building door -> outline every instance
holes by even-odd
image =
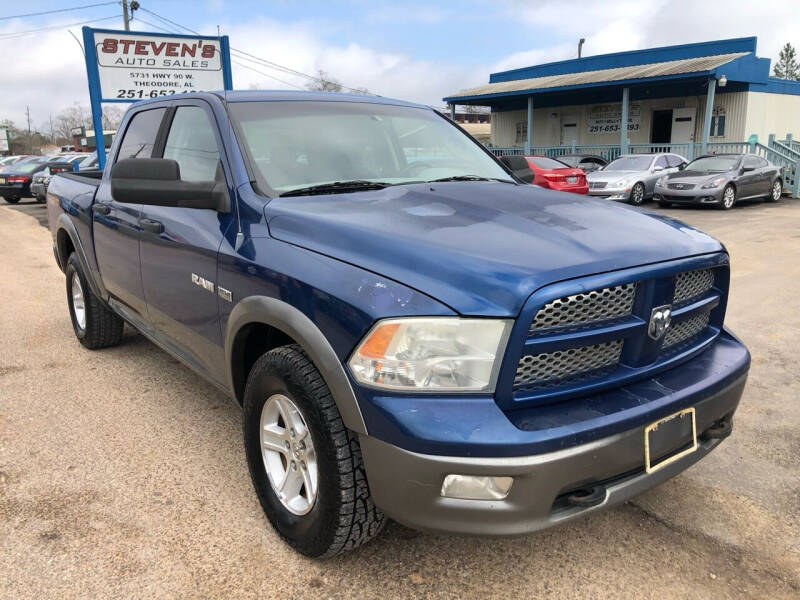
[[[561,114],[561,146],[571,146],[573,143],[578,145],[578,119],[577,115]]]
[[[673,111],[669,109],[667,110],[653,110],[651,122],[651,137],[650,142],[656,144],[667,144],[671,142],[672,132],[672,127]]]
[[[694,141],[695,123],[696,107],[681,108],[672,110],[672,118],[671,143],[685,143]]]

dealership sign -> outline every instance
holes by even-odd
[[[83,27],[83,36],[86,53],[87,70],[95,131],[102,131],[101,104],[105,102],[129,102],[193,92],[232,89],[229,46],[227,36],[216,37],[192,36],[111,30],[101,30]]]
[[[616,133],[620,131],[621,119],[621,104],[611,104],[607,105],[599,105],[591,107],[589,111],[587,123],[588,133],[593,134],[612,133]],[[640,119],[641,109],[639,104],[630,104],[628,115],[628,132],[640,131]]]

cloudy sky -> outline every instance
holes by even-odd
[[[143,10],[137,11],[132,30],[157,31],[156,27],[187,33],[157,18],[154,13],[192,30],[212,35],[219,29],[230,37],[232,47],[308,74],[323,69],[349,87],[363,87],[380,94],[439,106],[444,95],[487,82],[489,72],[575,57],[578,38],[585,37],[584,55],[732,37],[758,36],[758,55],[775,59],[780,47],[787,41],[800,48],[800,13],[797,0],[535,0],[462,0],[458,2],[354,0],[139,0]],[[34,126],[41,126],[71,103],[89,104],[82,50],[69,32],[81,38],[80,25],[87,20],[95,27],[122,28],[121,8],[116,3],[54,14],[8,18],[17,14],[41,12],[100,3],[104,0],[32,0],[23,2],[0,1],[0,54],[3,58],[0,98],[0,119],[9,118],[22,125],[29,105]],[[308,80],[238,59],[233,63],[234,87],[270,89],[303,88]]]

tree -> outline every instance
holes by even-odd
[[[343,87],[340,81],[330,76],[323,69],[318,70],[317,78],[312,82],[306,85],[306,89],[313,91],[340,92],[342,91]]]
[[[774,76],[783,79],[800,80],[800,67],[796,59],[796,50],[790,43],[786,43],[780,52],[778,60],[774,66],[773,72]]]
[[[63,138],[72,139],[71,132],[72,128],[84,127],[92,129],[92,119],[90,109],[76,103],[61,111],[56,117],[54,121],[54,129],[57,136]]]
[[[119,128],[125,111],[117,106],[105,106],[102,110],[102,118],[104,130],[115,130]]]

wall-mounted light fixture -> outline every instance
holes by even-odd
[[[718,83],[719,87],[725,87],[727,83],[727,78],[725,74],[722,74],[718,79]]]

